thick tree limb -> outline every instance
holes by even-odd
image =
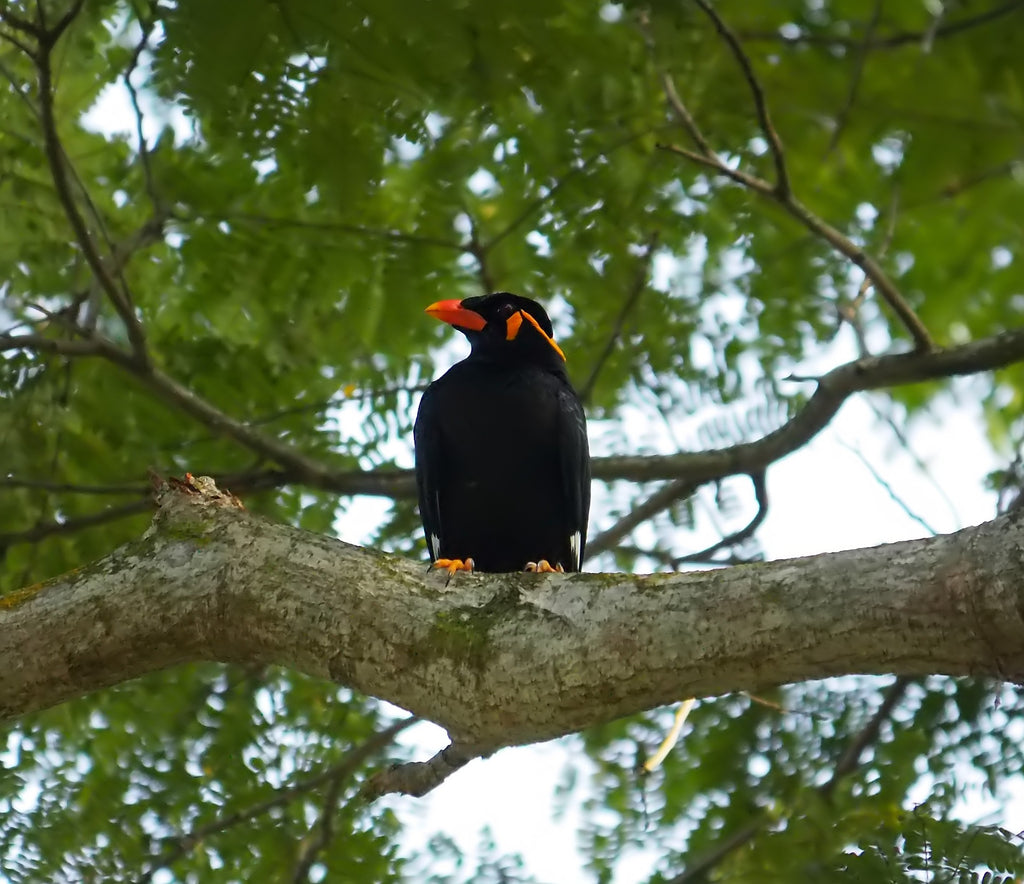
[[[336,681],[429,717],[448,729],[461,762],[505,746],[543,740],[688,696],[699,697],[848,673],[982,675],[1024,681],[1024,510],[955,534],[803,559],[676,575],[462,575],[448,588],[422,565],[263,521],[214,488],[211,493],[164,492],[154,526],[142,539],[79,571],[0,598],[0,718],[15,716],[190,659],[280,665]]]

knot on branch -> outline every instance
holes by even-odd
[[[242,501],[229,491],[218,488],[213,478],[206,476],[194,477],[191,473],[186,473],[184,479],[173,477],[164,478],[152,472],[150,476],[154,489],[154,499],[160,512],[182,507],[212,507],[245,510]]]

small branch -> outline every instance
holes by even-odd
[[[9,9],[3,8],[0,11],[0,21],[15,30],[39,40],[44,36],[45,32],[42,27],[36,23],[16,15],[9,11]],[[10,5],[5,1],[4,6]]]
[[[814,45],[829,49],[836,48],[854,49],[865,45],[868,50],[905,48],[909,46],[920,47],[933,27],[923,31],[904,31],[874,38],[868,42],[846,37],[807,33],[789,37],[777,31],[741,31],[742,38],[748,41],[769,42],[780,42],[790,45]],[[1010,0],[987,11],[952,22],[934,29],[933,40],[941,37],[952,36],[996,20],[1023,7],[1024,0]]]
[[[19,38],[6,31],[0,30],[0,39],[7,41],[29,58],[34,58],[34,50]],[[34,112],[37,110],[22,90],[20,82],[15,79],[5,65],[4,67],[0,68],[4,74],[5,78],[9,81],[14,89],[23,100],[27,101]]]
[[[149,493],[149,487],[141,484],[84,485],[69,483],[63,483],[45,480],[27,479],[21,479],[15,476],[0,477],[0,488],[19,489],[31,489],[40,490],[52,493],[67,493],[91,495],[142,495]]]
[[[716,153],[705,137],[676,90],[673,79],[667,72],[663,72],[660,76],[661,83],[670,107],[681,124],[699,150],[699,155],[695,155],[682,149],[674,149],[678,152],[694,161],[727,174],[731,171]],[[746,183],[746,179],[742,179],[739,183]]]
[[[758,508],[756,513],[747,525],[701,551],[673,559],[672,564],[676,568],[683,564],[693,562],[716,563],[711,557],[719,550],[733,547],[752,536],[760,526],[768,514],[768,502],[765,471],[750,475],[754,490]]]
[[[451,775],[475,759],[487,757],[494,750],[482,750],[453,743],[440,751],[426,762],[410,762],[394,766],[379,772],[369,779],[362,792],[371,800],[393,792],[420,798],[438,786]]]
[[[161,202],[157,194],[151,166],[150,154],[143,131],[143,115],[137,91],[131,80],[132,74],[137,70],[142,54],[148,47],[148,43],[153,27],[153,19],[145,20],[138,16],[137,20],[142,31],[142,36],[136,46],[123,76],[123,80],[129,96],[135,118],[139,157],[142,168],[146,191],[156,213],[162,213]]]
[[[933,488],[938,496],[942,498],[954,522],[961,523],[961,518],[955,504],[947,492],[937,480],[928,466],[924,461],[914,450],[906,434],[896,421],[891,413],[887,413],[868,397],[866,401],[876,419],[887,426],[904,452],[913,462],[919,473]],[[890,406],[894,403],[888,402]]]
[[[637,527],[670,507],[676,502],[689,496],[695,492],[701,483],[695,483],[686,479],[677,479],[666,484],[653,493],[644,503],[634,507],[617,522],[587,543],[586,550],[588,561],[611,548]]]
[[[293,876],[293,884],[302,884],[308,880],[311,869],[321,851],[328,846],[334,835],[333,821],[337,811],[344,777],[336,776],[331,779],[323,797],[321,809],[308,837],[303,843]]]
[[[82,10],[85,0],[75,0],[61,18],[57,22],[53,27],[46,31],[40,39],[41,44],[49,47],[53,46]],[[42,11],[42,4],[39,9]]]
[[[694,0],[711,20],[719,34],[726,42],[738,64],[751,91],[759,124],[768,142],[775,165],[776,178],[774,190],[780,200],[788,199],[791,191],[782,142],[771,121],[763,89],[754,71],[749,57],[742,47],[736,35],[706,0]]]
[[[619,455],[592,459],[592,476],[601,481],[627,480],[640,481],[675,480],[675,484],[658,490],[648,502],[587,544],[595,554],[611,547],[645,519],[692,493],[701,484],[733,475],[757,473],[806,444],[825,427],[847,399],[857,393],[993,370],[1024,362],[1024,327],[950,348],[863,358],[841,365],[815,381],[818,388],[799,412],[779,429],[757,440],[710,451],[664,455]],[[213,432],[231,438],[249,450],[282,467],[281,475],[267,474],[270,481],[297,482],[340,494],[362,494],[409,499],[416,494],[413,470],[339,470],[310,459],[277,440],[263,437],[243,422],[235,420],[153,368],[143,372],[132,358],[98,336],[84,341],[55,340],[39,335],[0,335],[0,351],[21,349],[75,356],[100,356],[118,365],[160,394],[161,398],[193,417]]]
[[[869,21],[865,29],[864,39],[858,48],[851,80],[846,99],[836,118],[835,125],[825,154],[830,154],[835,150],[844,131],[856,100],[869,52],[868,45],[876,29],[881,16],[883,0],[875,0],[875,4]]]
[[[164,401],[174,406],[214,432],[232,439],[244,447],[278,464],[291,472],[295,480],[325,488],[332,471],[325,465],[306,457],[296,450],[271,437],[264,436],[240,421],[236,420],[150,364],[144,365],[104,338],[76,327],[75,331],[88,336],[83,340],[65,340],[36,335],[0,335],[0,351],[21,349],[53,353],[73,357],[101,357],[122,368],[155,393]]]
[[[889,497],[903,512],[909,518],[917,523],[929,534],[933,535],[940,533],[922,517],[913,511],[910,507],[896,492],[892,486],[875,468],[859,449],[840,440],[840,444],[856,457],[870,474],[876,483],[886,492]]]
[[[694,0],[710,17],[730,48],[752,90],[759,124],[769,142],[776,167],[776,182],[774,186],[760,178],[731,167],[715,152],[681,99],[670,76],[664,72],[660,78],[668,104],[698,148],[698,153],[672,145],[658,144],[658,148],[680,155],[704,167],[709,168],[779,205],[792,217],[861,269],[871,280],[880,296],[887,302],[913,339],[917,350],[928,351],[935,346],[923,324],[881,267],[873,258],[838,230],[832,227],[797,200],[792,192],[786,169],[781,141],[770,120],[764,95],[749,60],[734,34],[705,0]]]
[[[65,356],[70,358],[101,357],[124,367],[130,362],[130,358],[111,344],[98,338],[80,339],[59,339],[37,334],[18,334],[6,333],[0,335],[0,352],[21,350]]]
[[[943,187],[934,194],[904,204],[904,210],[914,210],[927,205],[945,200],[952,200],[979,185],[1013,175],[1016,169],[1020,168],[1024,160],[1024,154],[1018,152],[1008,160],[979,172],[957,179]]]
[[[273,797],[237,811],[224,814],[211,822],[197,827],[188,832],[166,839],[171,845],[162,853],[151,860],[146,869],[136,880],[137,884],[147,884],[160,869],[168,868],[210,837],[263,816],[273,809],[290,803],[298,797],[314,790],[325,784],[341,784],[353,775],[369,758],[389,745],[397,735],[420,720],[415,715],[396,722],[376,733],[347,754],[344,758],[319,773],[290,785],[276,789]]]
[[[935,349],[935,345],[925,327],[911,307],[907,304],[899,290],[875,259],[838,230],[820,218],[792,197],[781,203],[788,213],[846,257],[862,270],[914,339],[916,350],[924,352]]]
[[[890,717],[897,704],[902,700],[912,680],[904,677],[898,677],[886,690],[881,704],[869,721],[852,739],[837,763],[830,779],[815,791],[827,799],[842,780],[855,772],[859,766],[864,752],[877,741],[882,724]],[[669,880],[666,884],[686,884],[707,880],[708,873],[734,852],[749,843],[771,819],[763,812],[724,840],[713,849],[689,864],[684,872]]]
[[[728,165],[715,154],[707,155],[697,153],[668,143],[657,143],[655,148],[681,156],[697,164],[714,171],[749,189],[766,197],[775,198],[774,189],[770,183],[756,176],[744,172]]]
[[[52,31],[47,32],[48,38],[40,41],[40,49],[36,61],[38,75],[40,116],[45,150],[56,192],[78,244],[98,283],[111,301],[122,320],[132,346],[134,358],[144,365],[149,361],[143,328],[135,314],[128,292],[120,289],[110,273],[93,240],[87,225],[75,202],[67,175],[67,159],[59,139],[54,111],[54,93],[51,64],[51,50],[57,38],[81,8],[84,0],[76,0],[75,4]]]
[[[109,507],[96,513],[76,518],[71,518],[63,521],[41,522],[23,531],[0,534],[0,551],[19,543],[36,543],[51,536],[72,534],[90,528],[142,513],[153,509],[153,505],[149,498],[113,507]]]
[[[277,228],[292,228],[321,231],[332,234],[344,233],[371,238],[378,238],[396,242],[441,248],[463,253],[467,250],[459,243],[449,240],[382,228],[373,228],[361,225],[335,221],[318,221],[296,218],[290,218],[248,213],[226,213],[216,216],[217,220],[230,224],[239,222]],[[190,218],[181,218],[182,222]]]
[[[639,257],[633,284],[613,325],[612,330],[587,379],[579,390],[579,396],[584,405],[588,404],[601,371],[614,350],[617,343],[622,334],[629,316],[638,303],[641,296],[646,287],[653,256],[657,246],[658,238],[656,234],[650,237]]]
[[[855,772],[866,750],[877,741],[882,724],[890,717],[894,709],[902,700],[913,680],[906,677],[897,677],[884,693],[882,701],[875,713],[867,723],[848,745],[835,767],[830,780],[820,787],[819,791],[826,797],[830,795],[842,779]]]

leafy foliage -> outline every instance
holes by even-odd
[[[416,318],[429,301],[505,288],[547,299],[577,384],[585,385],[598,453],[650,453],[751,442],[779,428],[805,403],[806,389],[785,379],[835,338],[876,352],[907,347],[910,335],[850,262],[771,200],[665,148],[694,146],[666,98],[666,75],[715,151],[734,167],[773,181],[777,158],[755,111],[750,78],[699,3],[463,2],[205,0],[146,3],[0,2],[0,209],[0,318],[5,332],[43,337],[52,347],[5,348],[0,368],[0,590],[9,591],[93,560],[145,529],[149,471],[214,473],[270,517],[326,533],[354,502],[337,496],[338,477],[410,464],[407,443],[417,394],[445,358],[443,330]],[[374,738],[392,719],[374,701],[287,673],[203,665],[177,668],[21,720],[9,733],[0,793],[0,855],[8,880],[283,880],[299,871],[313,880],[520,880],[521,865],[485,843],[475,870],[440,836],[425,861],[402,858],[399,820],[357,798],[362,768],[317,781],[364,747],[368,763],[406,751]],[[664,732],[665,712],[595,728],[578,741],[594,764],[586,791],[581,850],[594,880],[611,880],[623,854],[658,851],[656,880],[667,881],[749,825],[755,832],[708,871],[728,880],[1002,880],[1023,874],[1018,836],[955,821],[969,769],[993,796],[1021,765],[1019,695],[1006,687],[935,679],[907,686],[862,756],[832,784],[838,766],[885,696],[878,680],[851,679],[779,689],[767,704],[742,695],[701,703],[681,751],[642,784],[633,768]],[[940,345],[987,336],[1020,322],[1023,109],[1021,5],[881,3],[718,2],[713,9],[736,36],[766,98],[797,198],[876,259]],[[636,530],[603,561],[622,568],[675,562],[692,549],[697,507],[678,499]],[[1024,370],[1017,364],[977,387],[994,445],[1011,453],[1024,439]],[[415,555],[422,549],[411,500],[399,496],[370,535],[377,545]],[[593,523],[603,529],[636,510],[656,488],[619,481],[597,491]],[[149,365],[67,353],[87,329],[131,354],[133,321],[144,333]],[[251,431],[287,444],[334,477],[320,483],[241,438]],[[892,402],[911,419],[926,413],[948,383],[893,389]],[[701,498],[730,525],[747,521],[733,485],[721,484]],[[54,90],[42,79],[38,35],[69,15],[49,57]],[[111,280],[104,285],[85,246],[92,242]],[[760,555],[749,538],[737,558]],[[72,229],[69,200],[87,234]]]

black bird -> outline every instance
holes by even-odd
[[[419,506],[430,557],[435,567],[486,572],[580,570],[584,558],[590,499],[590,463],[584,410],[566,374],[564,354],[553,338],[551,322],[543,308],[531,299],[504,292],[460,300],[439,301],[426,308],[426,313],[455,327],[469,339],[472,353],[427,387],[419,407],[414,432]]]

